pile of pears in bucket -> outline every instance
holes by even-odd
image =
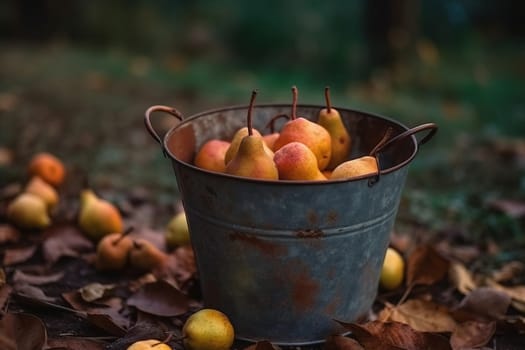
[[[329,87],[325,88],[326,107],[320,110],[316,118],[308,119],[297,115],[298,89],[292,86],[293,101],[291,108],[291,115],[277,115],[269,121],[272,133],[263,135],[252,126],[252,114],[257,90],[253,90],[248,110],[246,126],[236,131],[231,141],[212,139],[203,144],[195,156],[194,165],[203,169],[247,178],[271,180],[319,181],[368,176],[378,173],[378,163],[374,153],[378,146],[368,155],[353,159],[349,159],[352,144],[350,135],[344,124],[338,111],[330,105]],[[278,132],[273,130],[273,121],[284,116],[289,119]]]

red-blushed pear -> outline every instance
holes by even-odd
[[[277,167],[279,175],[279,179],[284,180],[326,180],[326,178],[318,168],[317,159],[311,150],[305,145],[299,142],[292,142],[285,145],[275,152],[274,161]]]
[[[237,151],[233,158],[227,163],[225,172],[228,174],[251,178],[278,180],[278,172],[273,159],[273,154],[269,155],[265,149],[265,145],[262,136],[253,134],[252,123],[252,111],[257,91],[253,90],[251,99],[247,114],[247,124],[248,134],[242,138]]]
[[[274,150],[276,151],[288,143],[296,141],[305,144],[316,155],[319,170],[323,170],[327,167],[331,157],[331,139],[330,135],[326,129],[320,125],[305,118],[296,116],[298,92],[296,86],[292,87],[293,99],[291,116],[291,120],[286,123],[281,130],[279,138],[275,141]]]
[[[225,172],[225,156],[227,151],[230,146],[230,142],[222,140],[216,139],[211,139],[203,144],[196,155],[194,161],[194,165],[203,169],[219,172]]]
[[[342,120],[339,112],[331,106],[329,91],[329,87],[325,87],[325,92],[326,108],[321,109],[318,115],[318,119],[317,123],[325,128],[329,133],[331,137],[331,159],[326,169],[333,169],[341,163],[347,160],[351,150],[351,138]]]
[[[123,233],[112,233],[103,237],[98,243],[97,246],[95,260],[95,269],[103,271],[108,271],[112,270],[114,271],[123,269],[127,264],[129,251],[130,251],[133,245],[133,241],[127,236],[134,228],[129,228]]]
[[[151,242],[142,238],[138,238],[133,241],[133,245],[129,252],[129,262],[131,267],[144,272],[150,271],[157,268],[161,267],[166,264],[168,259],[168,255],[161,250]]]

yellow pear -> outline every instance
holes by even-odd
[[[225,165],[226,165],[234,158],[237,153],[241,143],[244,137],[249,136],[250,132],[248,127],[243,127],[236,132],[233,137],[229,147],[226,152],[224,159]],[[265,143],[263,143],[264,150],[269,156],[273,157],[273,152],[271,148]],[[262,137],[259,131],[251,127],[251,133],[255,136]]]
[[[298,92],[296,87],[292,87],[293,97],[291,120],[286,123],[281,130],[279,135],[274,144],[274,150],[277,151],[286,144],[295,141],[305,144],[316,156],[319,170],[324,170],[330,161],[332,148],[331,143],[331,136],[325,128],[318,124],[302,117],[297,117],[296,114],[297,100]]]
[[[229,350],[233,344],[234,338],[234,329],[227,316],[223,313],[214,309],[202,309],[189,317],[185,323],[182,332],[186,349],[191,350]]]
[[[58,194],[54,187],[49,184],[38,176],[33,176],[25,188],[25,192],[34,194],[38,196],[43,199],[47,206],[48,210],[52,210],[57,204],[59,200]]]
[[[279,175],[279,179],[286,180],[326,180],[326,178],[321,172],[318,167],[317,159],[312,151],[305,145],[299,142],[292,142],[285,145],[275,152],[274,161],[277,167]]]
[[[331,157],[327,167],[327,169],[333,169],[348,158],[351,148],[351,138],[342,120],[339,112],[334,108],[331,105],[328,86],[325,90],[326,108],[319,111],[317,123],[325,128],[329,133],[331,137]]]
[[[123,228],[123,223],[121,215],[117,208],[111,203],[99,197],[90,189],[84,189],[81,193],[79,217],[78,218],[79,226],[87,236],[96,241],[100,240],[105,235],[116,232],[122,232]]]
[[[183,211],[174,215],[167,225],[165,236],[166,242],[168,248],[174,248],[183,245],[187,245],[191,243],[189,229],[185,212]]]
[[[220,172],[225,172],[225,157],[226,153],[230,146],[230,142],[216,139],[212,139],[204,143],[201,147],[196,155],[194,162],[194,165],[203,169]]]
[[[149,339],[145,340],[142,340],[135,342],[126,349],[127,350],[172,350],[172,348],[168,345],[159,340],[155,339]]]
[[[368,175],[377,174],[378,172],[376,158],[371,156],[362,156],[364,157],[357,158],[343,162],[333,170],[331,174],[330,179],[344,179]]]
[[[237,151],[231,160],[227,163],[225,172],[228,174],[252,178],[278,180],[278,172],[273,159],[273,151],[271,155],[265,150],[267,149],[261,136],[253,134],[251,115],[256,94],[256,91],[253,91],[247,115],[247,124],[248,134],[242,138]]]
[[[13,199],[9,204],[7,208],[7,218],[18,227],[26,229],[42,229],[47,227],[51,224],[51,220],[48,215],[46,202],[40,197],[31,193],[22,193]]]
[[[398,288],[401,284],[403,280],[404,276],[404,269],[405,265],[404,260],[400,253],[394,249],[388,246],[385,256],[380,276],[380,286],[385,289],[392,290]]]
[[[152,243],[146,239],[138,238],[133,241],[133,245],[129,253],[129,261],[131,266],[136,269],[140,271],[150,271],[165,264],[169,256]]]

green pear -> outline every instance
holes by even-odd
[[[191,244],[190,237],[189,229],[186,216],[186,212],[182,211],[173,216],[169,222],[166,229],[165,233],[165,237],[166,243],[168,248],[174,248],[178,246]]]

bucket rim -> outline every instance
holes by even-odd
[[[386,169],[381,169],[378,174],[372,174],[343,179],[309,180],[288,180],[276,179],[278,180],[250,178],[204,169],[179,159],[167,147],[169,138],[178,129],[203,116],[233,110],[245,110],[250,106],[245,104],[227,106],[209,109],[196,113],[184,118],[178,123],[172,127],[167,131],[162,139],[162,147],[164,154],[168,156],[171,160],[195,170],[211,175],[250,182],[273,184],[292,185],[324,185],[338,183],[356,182],[369,179],[368,180],[397,171],[405,167],[414,159],[418,152],[419,146],[417,139],[414,135],[409,135],[414,147],[414,151],[405,160],[394,166]],[[386,121],[399,126],[404,132],[410,130],[406,125],[392,118],[359,109],[332,106],[338,110],[342,111],[361,114]],[[252,106],[254,110],[258,108],[279,107],[277,108],[290,107],[291,103],[263,103]],[[325,108],[324,106],[313,104],[297,104],[297,108]]]

